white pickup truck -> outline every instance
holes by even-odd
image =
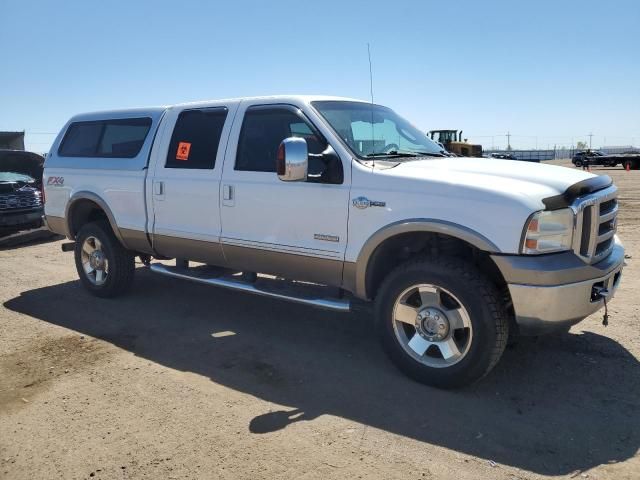
[[[492,159],[447,157],[438,145],[388,107],[336,97],[280,96],[209,101],[171,106],[81,114],[71,119],[58,135],[47,158],[44,171],[46,220],[50,229],[75,241],[62,247],[73,252],[81,283],[95,295],[109,297],[122,293],[132,284],[136,255],[155,273],[345,312],[357,301],[374,301],[373,322],[390,357],[410,377],[441,388],[465,385],[486,375],[498,361],[511,334],[535,334],[564,330],[606,305],[619,284],[625,253],[616,236],[617,190],[610,178],[556,166]],[[176,266],[154,260],[176,259]]]

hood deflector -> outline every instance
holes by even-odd
[[[546,198],[542,200],[547,210],[555,210],[568,207],[579,197],[585,195],[599,191],[612,185],[613,183],[612,179],[607,174],[595,177],[589,178],[572,185],[562,194]]]

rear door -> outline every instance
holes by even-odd
[[[220,265],[224,263],[220,243],[221,228],[219,207],[221,171],[228,137],[237,104],[231,103],[207,105],[203,108],[177,108],[169,111],[166,118],[165,128],[152,155],[155,157],[154,170],[147,183],[148,195],[153,207],[153,215],[149,217],[149,230],[153,232],[152,242],[155,252],[168,257],[180,257]]]

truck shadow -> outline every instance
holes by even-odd
[[[588,332],[526,341],[507,353],[494,371],[477,385],[459,391],[441,391],[414,383],[396,371],[379,348],[367,314],[337,314],[160,277],[139,268],[134,289],[128,296],[115,300],[93,299],[76,281],[27,291],[3,304],[8,309],[103,340],[164,366],[209,377],[212,381],[286,407],[257,416],[247,427],[253,434],[265,434],[282,429],[294,422],[310,421],[326,413],[400,435],[540,474],[560,475],[634,457],[640,445],[640,371],[638,360],[621,345],[604,336]]]
[[[5,250],[10,250],[30,246],[58,241],[64,238],[63,236],[54,234],[42,226],[41,228],[15,233],[11,235],[0,235],[0,251]]]

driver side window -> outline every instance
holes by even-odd
[[[307,143],[309,154],[320,154],[327,146],[326,142],[313,131],[311,126],[300,117],[288,109],[280,107],[265,108],[261,107],[251,107],[246,111],[238,144],[235,169],[243,171],[276,172],[276,155],[278,147],[284,139],[292,136],[304,138]]]

